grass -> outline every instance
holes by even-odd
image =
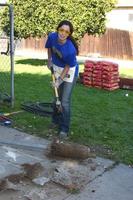
[[[128,164],[133,164],[133,92],[125,90],[117,90],[110,92],[103,90],[92,88],[88,88],[78,83],[77,84],[73,92],[72,101],[72,114],[71,133],[70,140],[78,143],[88,145],[96,151],[97,155],[103,156],[109,158]],[[5,113],[9,113],[21,110],[21,103],[29,101],[50,102],[53,98],[53,90],[50,83],[51,79],[50,73],[46,66],[46,61],[37,59],[17,58],[15,60],[15,108],[13,109],[3,105],[1,111]],[[10,115],[13,122],[12,126],[16,128],[24,131],[28,133],[33,134],[45,138],[49,137],[52,134],[56,134],[56,132],[50,132],[48,128],[50,122],[50,118],[46,117],[42,117],[26,112],[22,112],[15,115]],[[126,69],[122,68],[120,71],[120,75],[128,77],[128,76],[133,77],[133,69]],[[83,71],[83,66],[80,66],[80,71]],[[128,92],[128,97],[124,95]]]

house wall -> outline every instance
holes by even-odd
[[[126,30],[130,32],[132,31],[133,33],[133,8],[129,8],[131,9],[127,8],[126,9],[124,8],[118,8],[113,10],[107,14],[107,22],[106,24],[107,28],[111,28],[123,30]]]

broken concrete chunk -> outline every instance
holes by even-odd
[[[90,165],[90,169],[93,171],[95,171],[97,166],[97,165],[98,164],[94,163]]]
[[[9,190],[16,190],[14,191],[19,190],[17,186],[17,185],[14,184],[7,179],[3,179],[5,180],[1,180],[0,183],[0,191]]]
[[[38,185],[41,185],[42,186],[50,181],[50,179],[46,177],[38,177],[34,179],[33,178],[32,182]]]
[[[23,180],[24,176],[24,173],[19,173],[21,174],[14,174],[10,175],[7,177],[9,181],[15,184],[16,184]]]
[[[43,200],[48,198],[48,197],[44,189],[42,190],[36,189],[34,189],[32,190],[28,192],[26,192],[28,193],[23,196],[25,197],[29,200]]]
[[[30,164],[26,164],[28,163],[22,165],[22,166],[24,169],[25,173],[25,177],[29,178],[31,180],[41,175],[41,173],[44,169],[42,165],[40,163]]]
[[[73,184],[72,181],[70,173],[66,170],[62,168],[57,168],[59,169],[55,169],[54,176],[53,174],[52,181],[61,185],[65,187],[66,187]]]

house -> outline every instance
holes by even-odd
[[[107,21],[106,25],[107,29],[105,34],[100,37],[98,37],[88,36],[86,33],[82,40],[80,48],[80,51],[82,55],[91,55],[95,54],[99,55],[103,57],[111,57],[121,59],[126,59],[130,60],[133,59],[133,1],[129,0],[118,0],[116,7],[111,11],[112,12],[107,13]]]
[[[126,30],[130,32],[133,32],[133,1],[131,0],[119,0],[117,4],[115,9],[114,9],[110,12],[107,14],[107,19],[108,19],[107,23],[107,27],[109,28],[113,28],[122,30]]]

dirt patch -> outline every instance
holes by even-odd
[[[111,149],[112,148],[107,147],[109,146],[96,144],[94,145],[92,145],[90,146],[91,152],[95,153],[97,156],[100,156],[108,158],[112,158],[113,157],[113,153]]]

